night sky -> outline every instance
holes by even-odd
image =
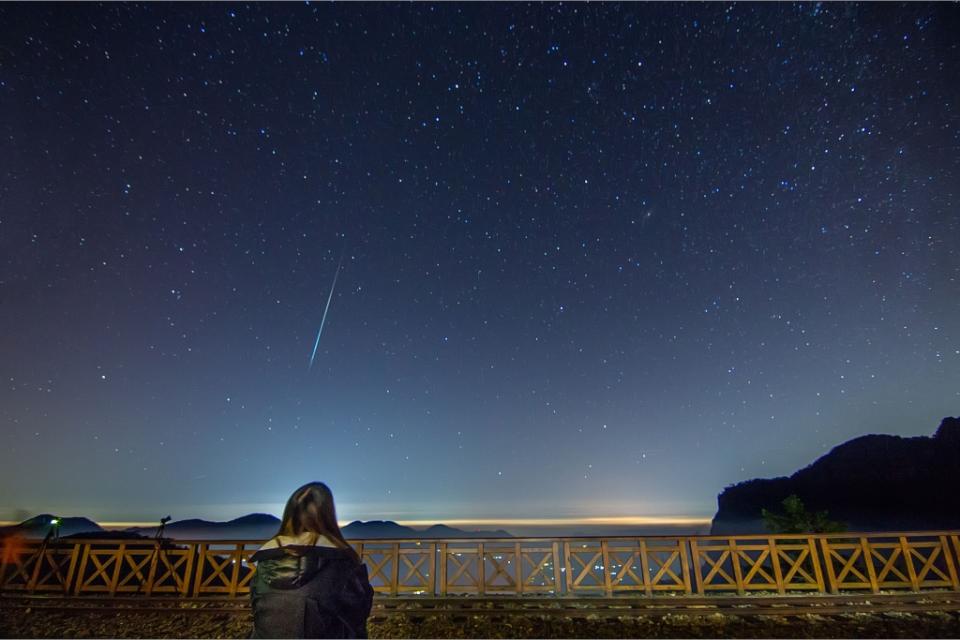
[[[0,418],[0,520],[43,511],[111,520],[237,516],[253,511],[279,512],[289,493],[304,481],[324,480],[334,489],[341,518],[420,520],[711,514],[723,486],[750,478],[790,474],[848,438],[868,433],[931,434],[944,416],[960,414],[960,11],[956,4],[806,4],[423,4],[1,5],[0,20]],[[310,359],[340,259],[342,263],[312,367]]]

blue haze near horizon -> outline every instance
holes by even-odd
[[[960,414],[960,217],[956,213],[960,171],[960,8],[955,4],[511,4],[317,5],[219,4],[0,4],[0,303],[1,518],[41,512],[149,522],[167,514],[223,520],[259,510],[277,513],[294,487],[323,479],[336,493],[340,519],[431,520],[712,514],[723,487],[746,479],[790,474],[845,440],[868,433],[931,435],[944,416]],[[340,256],[343,262],[312,368],[308,366]]]

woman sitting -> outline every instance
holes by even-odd
[[[332,493],[324,483],[312,482],[296,490],[286,504],[279,532],[262,546],[250,559],[258,565],[251,589],[254,624],[252,638],[367,638],[366,623],[372,606],[373,591],[369,581],[366,567],[344,538],[337,523]]]

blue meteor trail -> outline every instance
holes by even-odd
[[[320,325],[308,368],[308,371],[312,369],[315,357],[325,322],[328,313],[339,274],[342,264],[343,256],[341,255],[330,290]]]

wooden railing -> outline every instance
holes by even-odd
[[[694,595],[759,592],[774,594],[896,590],[959,590],[960,532],[857,533],[802,535],[702,536],[611,538],[537,538],[360,540],[351,542],[367,566],[374,589],[384,596],[512,595],[571,596],[652,596],[663,593]],[[0,587],[2,592],[200,597],[248,595],[255,568],[249,560],[262,541],[170,541],[164,545],[151,540],[80,540],[47,542],[9,538],[3,542]]]

